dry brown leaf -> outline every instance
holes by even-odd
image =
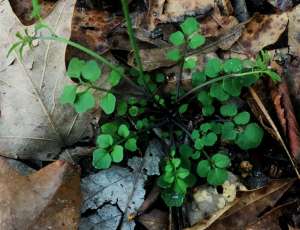
[[[22,176],[7,163],[6,159],[1,157],[0,162],[0,229],[11,230],[15,229],[30,230],[51,229],[60,230],[71,229],[78,229],[80,203],[81,199],[80,192],[80,181],[79,170],[68,164],[62,161],[57,161],[38,171],[28,176]]]
[[[273,207],[283,194],[291,187],[295,180],[284,180],[279,180],[273,181],[265,187],[254,191],[244,192],[242,193],[238,203],[226,212],[224,214],[220,219],[211,225],[208,229],[214,230],[225,229],[244,229],[248,224],[252,223],[257,220],[264,210],[269,207]]]
[[[288,13],[289,20],[288,31],[288,43],[290,48],[290,52],[294,55],[300,57],[300,3],[299,5],[295,7],[292,11]]]
[[[290,98],[288,86],[284,75],[282,81],[275,87],[271,87],[271,95],[272,99],[277,115],[279,121],[281,125],[282,130],[287,139],[289,144],[289,148],[294,159],[296,159],[297,163],[300,163],[300,137],[299,126],[296,119],[292,103]]]
[[[297,207],[297,203],[294,201],[284,204],[274,208],[265,214],[256,222],[247,226],[245,229],[248,230],[261,230],[265,229],[280,230],[282,229],[279,222],[279,219],[284,213],[287,209],[292,209],[290,208],[296,209]]]
[[[139,216],[137,220],[147,228],[147,230],[165,230],[167,229],[168,221],[168,214],[164,212],[157,209],[155,209],[150,212]]]
[[[214,6],[214,0],[167,0],[169,1],[163,0],[153,0],[149,2],[148,11],[146,17],[147,24],[148,26],[148,30],[152,31],[156,26],[157,24],[161,23],[172,22],[180,20],[186,15],[204,15],[208,13]]]
[[[257,54],[261,50],[265,47],[274,43],[278,40],[280,36],[284,31],[286,27],[288,22],[288,18],[287,13],[282,13],[280,14],[266,15],[256,14],[247,24],[240,38],[232,48],[234,51],[244,53],[249,53],[253,55]]]
[[[30,25],[34,23],[35,19],[31,17],[32,7],[32,0],[21,0],[23,1],[15,0],[10,0],[11,8],[12,6],[13,10],[20,20],[24,25]],[[39,2],[41,5],[41,13],[42,17],[46,17],[53,9],[55,5],[55,2],[53,1],[41,0]]]
[[[26,28],[30,33],[34,31],[34,26],[26,27],[22,25],[12,10],[8,0],[3,0],[0,5],[0,69],[1,73],[0,78],[1,115],[0,120],[0,153],[12,158],[32,158],[45,160],[56,158],[62,147],[71,145],[83,138],[88,138],[92,135],[91,122],[94,116],[90,113],[86,113],[82,115],[78,115],[69,105],[62,106],[58,100],[62,92],[63,87],[67,84],[72,84],[72,81],[65,76],[65,55],[66,45],[61,43],[50,41],[41,41],[31,50],[24,50],[24,56],[22,60],[18,57],[17,53],[13,53],[11,57],[7,59],[6,55],[9,48],[16,40],[15,35],[17,31],[23,32]],[[45,23],[49,25],[58,35],[69,38],[71,31],[71,23],[75,0],[60,0],[50,15],[45,19]],[[50,32],[44,31],[40,31],[41,35],[48,36]]]

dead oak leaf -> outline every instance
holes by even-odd
[[[67,229],[78,229],[80,203],[81,199],[80,194],[80,181],[79,170],[62,161],[57,161],[38,171],[28,176],[22,176],[16,170],[11,167],[5,158],[1,157],[0,162],[0,229],[10,230],[17,229],[29,230],[50,229],[62,230]]]
[[[289,20],[288,31],[288,42],[290,49],[291,53],[296,56],[300,57],[300,5],[297,5],[292,11],[288,13]]]
[[[259,14],[255,14],[251,20],[247,24],[240,38],[231,49],[243,53],[249,53],[253,55],[257,54],[261,50],[265,47],[274,43],[278,40],[280,36],[285,30],[288,23],[288,18],[287,13],[283,13],[279,14],[265,15]]]
[[[61,94],[64,85],[73,83],[65,76],[65,56],[66,44],[49,41],[41,41],[31,50],[25,50],[23,59],[20,59],[15,52],[12,60],[6,57],[7,52],[9,48],[15,41],[15,35],[17,31],[34,31],[34,25],[29,27],[23,26],[14,13],[10,5],[9,0],[5,0],[0,2],[0,61],[0,96],[1,100],[0,135],[0,150],[1,154],[13,158],[31,158],[47,160],[55,158],[61,150],[62,147],[70,146],[85,137],[91,137],[91,128],[90,123],[93,116],[89,113],[80,116],[68,105],[64,106],[60,104],[58,100]],[[45,23],[49,25],[58,35],[69,39],[71,31],[71,23],[76,0],[61,0],[56,3],[56,8],[45,18]],[[41,36],[49,36],[49,32],[45,31],[41,31]]]

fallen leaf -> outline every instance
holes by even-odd
[[[280,219],[279,218],[284,215],[285,212],[289,209],[295,209],[295,211],[297,207],[297,203],[294,201],[292,201],[274,208],[265,214],[260,218],[256,222],[249,225],[244,229],[248,230],[267,229],[277,230],[281,230],[282,228],[279,223]]]
[[[261,50],[265,47],[274,43],[278,40],[280,36],[285,30],[288,23],[288,18],[287,13],[276,14],[268,15],[264,15],[256,13],[247,24],[240,38],[232,48],[235,52],[248,53],[255,55]]]
[[[193,194],[193,198],[192,202],[187,205],[187,210],[188,218],[189,222],[193,227],[187,230],[197,229],[201,229],[203,226],[207,227],[213,222],[210,220],[216,220],[214,216],[218,216],[218,213],[222,213],[226,210],[233,205],[234,200],[236,199],[236,195],[237,191],[246,190],[246,188],[239,182],[237,177],[233,174],[231,172],[228,179],[222,186],[223,193],[219,193],[216,188],[208,185],[204,185],[197,188],[197,189]]]
[[[163,0],[154,0],[149,2],[148,10],[146,18],[148,27],[148,30],[152,31],[158,23],[162,23],[171,22],[182,20],[185,15],[205,15],[214,8],[214,0],[167,0],[169,1]]]
[[[90,123],[92,119],[92,113],[86,113],[83,115],[79,115],[68,105],[62,106],[58,100],[64,85],[73,83],[65,75],[65,67],[64,62],[66,46],[65,44],[49,41],[41,41],[31,50],[25,50],[23,59],[21,59],[15,54],[13,54],[15,58],[13,62],[0,62],[0,68],[1,72],[0,81],[1,110],[0,125],[0,152],[6,156],[13,158],[32,158],[45,160],[54,159],[58,154],[62,147],[72,145],[81,139],[92,135]],[[6,55],[9,48],[15,40],[15,32],[27,30],[34,31],[34,26],[27,27],[23,26],[13,12],[11,8],[8,0],[3,0],[0,6],[0,60],[7,60]],[[60,0],[53,11],[44,21],[55,30],[58,35],[70,38],[71,22],[75,0]],[[41,31],[42,35],[47,36],[49,32]]]
[[[211,225],[208,229],[214,230],[223,229],[245,229],[245,226],[257,220],[266,208],[273,207],[286,191],[291,187],[295,180],[276,180],[271,182],[270,184],[263,188],[256,190],[242,193],[240,199],[239,197],[239,202],[226,212],[223,215],[220,219]]]
[[[292,11],[288,13],[289,22],[288,29],[288,43],[290,48],[290,52],[294,55],[300,57],[300,5],[297,5]]]
[[[293,157],[300,164],[300,137],[299,126],[296,119],[292,103],[289,95],[289,91],[286,80],[284,75],[282,81],[275,87],[271,87],[271,95],[272,99],[277,115],[279,121],[284,134],[287,139],[289,144],[289,148]]]
[[[79,170],[68,164],[62,161],[57,161],[38,171],[27,176],[23,176],[11,167],[5,158],[1,157],[0,160],[0,214],[0,228],[5,230],[22,229],[55,229],[59,230],[70,229],[77,229],[79,221],[80,197],[80,181]]]
[[[24,0],[20,1],[16,0],[10,0],[10,4],[13,10],[22,23],[22,24],[26,25],[30,25],[34,23],[35,21],[35,19],[31,17],[32,7],[32,0]],[[55,2],[53,1],[41,0],[39,2],[41,6],[41,15],[43,18],[47,16],[53,9],[55,5]]]
[[[130,229],[134,229],[135,223],[131,220],[130,216],[135,215],[142,204],[145,196],[144,184],[147,179],[148,175],[156,175],[160,160],[157,156],[161,148],[157,141],[150,142],[145,155],[141,160],[135,160],[130,161],[130,167],[134,170],[132,171],[126,168],[114,167],[107,170],[104,170],[96,174],[83,178],[81,185],[83,194],[82,213],[86,212],[88,210],[95,210],[99,213],[103,213],[102,208],[103,204],[110,204],[118,209],[118,213],[115,208],[110,207],[111,213],[106,215],[107,219],[103,219],[103,217],[97,217],[94,215],[87,217],[89,219],[84,219],[81,221],[88,222],[95,220],[94,228],[98,228],[101,226],[101,230],[113,229],[110,226],[116,226],[125,230]],[[106,225],[100,225],[104,221]],[[101,218],[101,222],[98,222],[99,218]]]
[[[150,212],[142,215],[138,217],[138,221],[142,224],[148,229],[146,230],[166,230],[168,225],[168,214],[165,212],[158,210],[159,209],[155,209]]]

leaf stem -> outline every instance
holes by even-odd
[[[127,0],[121,0],[123,13],[126,21],[128,34],[129,36],[131,46],[134,52],[135,59],[138,69],[140,77],[143,79],[145,85],[146,87],[146,83],[144,77],[144,73],[143,66],[141,60],[139,49],[137,45],[136,38],[135,38],[131,19],[129,15],[128,2]]]
[[[51,35],[53,36],[43,36],[33,37],[33,39],[40,40],[51,40],[59,42],[64,43],[73,47],[93,57],[99,61],[103,63],[119,74],[132,86],[136,89],[140,91],[145,91],[142,89],[129,78],[122,73],[117,66],[113,64],[105,58],[93,51],[77,43],[67,39],[66,38],[55,35]]]
[[[221,77],[210,80],[202,84],[197,86],[189,91],[184,95],[177,100],[177,102],[179,102],[186,98],[186,97],[199,90],[202,88],[219,81],[231,78],[240,77],[249,75],[256,74],[266,73],[268,71],[263,70],[259,70],[257,71],[253,71],[237,74],[230,74],[222,76]]]
[[[181,61],[179,75],[177,76],[176,83],[176,101],[178,100],[180,88],[181,82],[182,81],[183,69],[185,61],[185,59],[187,52],[187,44],[185,43],[183,51],[183,56]]]

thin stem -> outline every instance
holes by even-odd
[[[127,0],[121,0],[123,12],[125,17],[129,37],[131,46],[134,52],[135,59],[139,72],[140,77],[144,80],[144,73],[143,66],[141,61],[139,49],[135,38],[133,29],[131,19],[129,15],[128,2]],[[143,83],[146,85],[146,82]]]
[[[177,76],[176,83],[176,102],[178,99],[180,90],[181,80],[182,82],[183,69],[185,61],[185,57],[187,53],[187,44],[185,44],[184,47],[183,56],[180,66],[179,76]]]
[[[193,139],[190,132],[182,125],[175,120],[173,118],[171,121],[178,127],[187,134],[190,139]]]
[[[264,71],[260,70],[259,71],[245,72],[246,73],[237,74],[233,74],[225,75],[221,77],[210,80],[194,88],[189,91],[184,95],[177,100],[177,102],[179,102],[186,98],[186,97],[199,90],[202,88],[219,81],[231,78],[240,77],[255,74],[265,73],[268,71]]]
[[[95,52],[75,42],[69,40],[63,37],[57,36],[58,35],[54,35],[50,36],[43,36],[33,37],[33,39],[40,40],[51,40],[64,43],[73,47],[93,57],[99,61],[103,63],[109,67],[113,70],[120,74],[128,83],[136,89],[140,91],[144,91],[129,78],[122,73],[117,66],[113,64],[105,58],[101,56]]]

